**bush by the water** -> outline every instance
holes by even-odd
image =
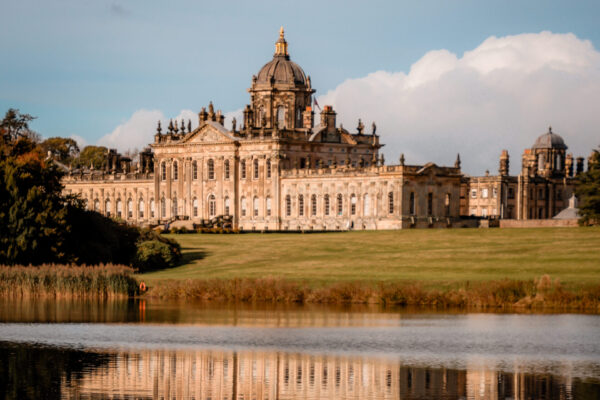
[[[136,294],[138,285],[133,276],[133,268],[121,265],[114,265],[84,266],[47,264],[39,266],[0,266],[0,295],[5,296],[28,297],[97,297],[102,298],[118,296],[131,296]]]
[[[133,265],[141,272],[146,272],[159,269],[176,266],[181,257],[181,252],[180,245],[173,240],[161,236],[149,231],[145,231],[138,242],[137,249]]]

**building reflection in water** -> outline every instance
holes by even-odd
[[[63,378],[61,392],[65,398],[122,398],[255,400],[268,399],[425,399],[429,398],[448,399],[564,399],[577,398],[574,394],[577,390],[597,392],[598,383],[585,383],[578,379],[542,374],[504,373],[484,368],[474,368],[466,370],[409,367],[393,360],[271,352],[172,351],[144,350],[144,351],[115,353],[111,361],[80,373],[76,379],[67,376]]]

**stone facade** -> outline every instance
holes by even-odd
[[[137,166],[113,152],[104,171],[83,170],[70,172],[64,180],[66,192],[80,194],[90,209],[137,224],[150,225],[181,219],[196,223],[222,215],[231,215],[234,227],[246,230],[327,230],[358,229],[396,229],[408,227],[450,226],[459,220],[459,203],[462,174],[459,167],[440,167],[432,163],[421,166],[400,164],[388,166],[378,152],[381,147],[374,122],[368,133],[360,119],[354,133],[336,123],[336,113],[331,106],[324,106],[320,113],[319,123],[315,125],[310,78],[290,58],[282,30],[273,59],[254,76],[249,90],[251,103],[245,107],[242,125],[232,120],[232,129],[224,128],[224,116],[211,105],[199,112],[199,127],[192,131],[183,121],[171,123],[164,134],[159,123],[150,151],[143,152]]]
[[[153,225],[182,220],[197,224],[221,216],[231,216],[233,227],[245,230],[295,230],[396,229],[412,227],[440,227],[463,226],[467,223],[461,216],[513,218],[548,218],[564,208],[573,188],[573,181],[568,172],[572,165],[562,139],[546,138],[523,155],[523,172],[517,177],[508,176],[508,154],[503,152],[499,176],[469,177],[461,173],[459,158],[453,167],[442,167],[432,163],[421,165],[406,165],[402,155],[398,165],[385,165],[375,123],[367,130],[359,119],[355,132],[351,132],[335,122],[337,115],[332,106],[324,106],[316,125],[312,103],[313,90],[310,79],[299,66],[290,60],[287,44],[282,30],[272,59],[252,78],[249,104],[245,107],[241,124],[233,120],[231,129],[224,128],[224,115],[211,104],[199,112],[199,127],[192,131],[190,122],[171,122],[164,133],[159,121],[153,144],[134,163],[111,150],[105,168],[99,172],[89,169],[70,171],[64,180],[65,192],[80,194],[90,209],[140,225]]]

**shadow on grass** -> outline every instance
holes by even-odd
[[[183,252],[181,260],[179,264],[180,265],[186,264],[194,261],[203,259],[209,255],[209,253],[204,251],[198,250],[199,251]]]

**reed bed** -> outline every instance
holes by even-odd
[[[133,276],[134,270],[128,266],[110,264],[94,266],[86,266],[51,264],[45,264],[38,266],[0,266],[0,296],[9,297],[86,297],[98,298],[134,296],[137,292],[138,284]]]
[[[474,283],[464,282],[445,289],[425,289],[420,283],[392,283],[340,282],[317,287],[313,287],[306,283],[275,278],[259,278],[192,280],[171,280],[163,281],[150,288],[146,296],[164,298],[192,299],[210,301],[285,303],[360,304],[380,304],[388,306],[421,306],[442,308],[523,309],[547,308],[567,310],[577,310],[600,311],[600,285],[568,290],[557,279],[552,280],[547,274],[538,279],[532,280],[513,280],[507,279]]]

